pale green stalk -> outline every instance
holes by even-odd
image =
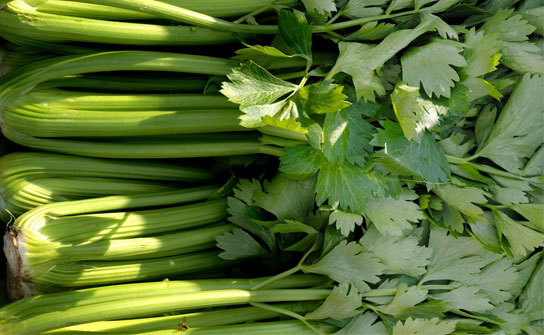
[[[261,277],[263,278],[243,279],[239,278],[235,279],[229,278],[176,281],[165,280],[160,282],[152,282],[116,285],[104,286],[35,296],[26,298],[11,304],[0,309],[0,317],[9,319],[16,318],[21,320],[32,316],[39,315],[54,310],[62,310],[73,307],[79,307],[119,300],[163,296],[178,295],[188,293],[212,290],[219,290],[227,287],[233,289],[248,289],[256,284],[268,279],[270,277]],[[267,289],[298,288],[310,287],[323,285],[329,281],[326,277],[315,275],[295,275],[277,281],[268,286]]]
[[[122,261],[89,261],[73,263],[59,263],[49,270],[32,278],[31,284],[19,277],[22,292],[35,292],[37,287],[39,291],[43,291],[44,287],[57,289],[62,287],[71,288],[84,287],[141,281],[166,278],[174,278],[178,276],[205,271],[226,269],[233,264],[223,259],[218,256],[219,251],[212,249],[193,253],[149,259]]]
[[[235,38],[231,33],[211,30],[206,28],[198,29],[188,26],[179,26],[144,23],[121,22],[73,17],[39,12],[27,6],[23,1],[16,0],[9,3],[7,9],[0,10],[0,32],[23,38],[49,42],[64,42],[75,41],[107,44],[140,45],[215,45],[236,42]]]
[[[237,289],[223,289],[225,290],[205,291],[178,295],[162,296],[156,296],[113,301],[85,306],[68,308],[60,311],[51,310],[43,314],[27,318],[23,320],[0,325],[0,329],[14,335],[19,334],[31,334],[64,327],[71,325],[92,322],[96,321],[143,317],[171,311],[180,311],[193,309],[233,305],[241,305],[253,302],[278,302],[323,300],[330,294],[331,290],[309,289],[294,289],[272,290],[252,291]]]
[[[110,160],[61,155],[48,153],[26,152],[17,152],[3,156],[0,160],[0,186],[2,190],[2,200],[6,210],[17,216],[30,209],[47,203],[118,194],[133,194],[164,191],[172,190],[179,187],[178,182],[204,182],[213,180],[215,176],[208,170],[171,163],[123,160]],[[169,184],[163,183],[170,180]]]
[[[35,7],[37,11],[46,13],[109,20],[149,20],[156,19],[158,17],[144,12],[113,7],[110,6],[98,5],[76,1],[44,0],[35,1],[27,0],[26,2],[30,4],[36,2]],[[296,0],[232,0],[228,1],[220,0],[208,0],[204,1],[196,0],[163,0],[163,2],[182,7],[216,17],[224,17],[239,16],[259,9],[264,7],[269,9],[274,5],[290,6],[296,3]]]
[[[309,323],[312,327],[311,328],[299,321],[278,321],[274,322],[269,322],[251,323],[239,325],[235,325],[187,329],[186,334],[195,335],[267,335],[284,335],[289,334],[304,335],[327,334],[332,334],[338,330],[338,327],[329,324],[313,322]],[[149,332],[139,334],[152,335],[179,335],[179,330],[165,330],[161,331]]]
[[[18,144],[35,149],[54,152],[91,157],[134,159],[212,157],[257,154],[264,154],[276,156],[281,156],[283,152],[281,148],[261,144],[258,139],[258,135],[254,133],[241,133],[216,135],[207,133],[205,137],[195,134],[190,137],[180,136],[165,138],[144,137],[132,138],[123,138],[113,141],[92,141],[46,138],[38,138],[26,135],[4,126],[2,130],[5,137]]]

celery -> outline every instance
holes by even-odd
[[[4,47],[0,47],[0,77],[7,73],[12,71],[17,68],[24,65],[51,57],[51,54],[46,53],[31,49],[30,50],[13,44],[9,44]]]
[[[84,55],[77,55],[58,57],[31,64],[9,73],[0,80],[0,108],[6,109],[17,99],[32,89],[37,85],[48,80],[55,79],[65,76],[93,72],[116,71],[147,71],[180,72],[200,74],[223,75],[229,73],[231,68],[236,66],[237,62],[232,60],[213,57],[171,53],[143,51],[115,51]]]
[[[85,74],[87,75],[71,75],[47,81],[40,85],[43,87],[53,87],[68,88],[89,89],[101,91],[116,92],[132,91],[157,92],[167,92],[171,91],[178,92],[202,92],[206,84],[206,79],[202,78],[179,78],[179,76],[172,77],[151,75],[141,76],[136,78],[128,75],[123,77],[115,76]]]
[[[10,265],[11,272],[15,278],[49,284],[42,276],[53,278],[51,285],[68,285],[79,278],[87,285],[97,285],[92,281],[93,273],[112,271],[112,276],[107,275],[109,282],[161,277],[170,274],[172,262],[187,261],[178,259],[148,261],[146,259],[181,255],[214,247],[215,237],[232,230],[232,224],[209,224],[222,220],[227,216],[225,199],[213,200],[181,206],[140,211],[122,212],[111,212],[121,209],[160,206],[198,200],[210,195],[216,187],[207,186],[188,189],[149,194],[128,196],[115,196],[76,201],[60,202],[38,207],[20,216],[10,228],[11,232],[6,235],[4,248]],[[71,265],[82,263],[68,270],[76,272],[71,276],[63,273],[62,264]],[[76,271],[79,266],[80,271],[87,267],[92,269],[91,274],[83,279]],[[63,280],[54,277],[55,273],[64,275]],[[99,284],[105,281],[95,276]],[[99,264],[87,262],[98,260]],[[150,269],[147,274],[141,269]],[[118,263],[107,263],[112,260]],[[210,269],[209,265],[202,269]]]
[[[331,334],[339,329],[335,326],[323,323],[312,323],[313,329],[308,327],[299,321],[278,321],[274,322],[264,322],[235,325],[218,326],[214,327],[190,328],[185,331],[187,334],[202,335],[236,335],[241,334],[264,335],[283,335],[287,334],[308,335],[316,335],[316,330],[321,334]],[[148,332],[142,332],[138,334],[175,335],[179,334],[179,330],[168,329],[170,330],[164,330]]]
[[[193,253],[133,261],[88,261],[73,263],[66,263],[56,264],[54,268],[32,279],[31,284],[22,279],[18,279],[23,287],[26,285],[44,285],[50,288],[68,287],[69,288],[94,286],[157,279],[168,277],[173,278],[183,275],[209,270],[216,270],[225,269],[233,264],[220,258],[217,250],[210,249]]]
[[[12,34],[6,31],[2,31],[2,37],[8,41],[15,44],[28,49],[32,49],[47,52],[52,55],[65,54],[74,54],[83,53],[102,52],[107,50],[101,48],[70,44],[64,44],[29,38],[20,35]],[[19,63],[24,66],[29,63]],[[0,10],[0,15],[2,13]]]
[[[71,16],[109,20],[145,20],[156,19],[158,17],[144,12],[124,9],[109,6],[97,5],[75,1],[62,1],[56,0],[36,1],[28,0],[26,2],[32,5],[40,12]],[[282,5],[287,6],[295,4],[296,0],[235,0],[233,1],[213,0],[202,1],[198,0],[165,0],[163,2],[184,7],[199,12],[218,17],[240,16],[265,7],[272,7],[272,5]]]
[[[209,15],[185,8],[179,7],[175,5],[160,1],[148,0],[86,0],[83,2],[105,5],[150,13],[159,17],[176,21],[186,24],[193,25],[210,29],[215,30],[237,33],[247,33],[274,34],[278,32],[277,26],[271,25],[253,25],[234,23],[213,17]]]
[[[155,137],[120,138],[115,140],[94,141],[46,138],[39,138],[26,135],[4,126],[2,130],[5,137],[18,144],[35,149],[92,157],[113,158],[133,158],[137,159],[150,158],[182,158],[211,157],[237,155],[256,154],[260,153],[279,156],[284,152],[278,147],[260,144],[258,134],[251,133],[231,134],[207,134],[203,136],[192,135],[189,137],[181,135],[169,138]]]
[[[45,89],[41,90],[33,90],[21,98],[15,105],[22,108],[26,105],[33,104],[37,104],[56,109],[56,108],[72,110],[91,110],[102,111],[117,110],[130,111],[137,110],[141,111],[150,110],[177,110],[194,109],[198,110],[215,109],[234,109],[236,105],[228,101],[228,99],[221,95],[205,94],[134,94],[126,94],[104,93],[77,91],[70,91],[58,89]]]
[[[13,334],[23,333],[30,334],[91,322],[155,316],[165,312],[190,310],[201,307],[211,307],[229,305],[241,305],[250,302],[278,302],[323,300],[331,290],[303,288],[327,283],[324,277],[312,275],[294,275],[294,276],[276,281],[271,285],[269,290],[259,291],[248,291],[248,287],[264,281],[268,278],[244,279],[216,279],[185,281],[167,281],[106,286],[51,294],[40,295],[23,299],[0,309],[0,330]],[[231,322],[236,322],[237,318],[233,318]],[[198,318],[200,314],[192,314]]]
[[[112,238],[126,238],[189,228],[208,223],[216,222],[226,217],[226,201],[222,199],[213,200],[181,206],[129,212],[110,212],[115,210],[172,205],[201,200],[211,195],[214,190],[214,186],[205,186],[157,193],[125,196],[113,196],[83,200],[60,202],[41,206],[20,216],[15,224],[19,228],[27,230],[44,229],[43,233],[53,240],[57,240],[70,238],[70,241],[86,240],[92,237],[108,236]],[[65,226],[75,225],[75,222],[95,222],[91,225],[74,226],[67,232]],[[43,222],[47,222],[47,226],[43,226]],[[114,230],[110,227],[115,224]]]
[[[154,296],[149,297],[117,300],[77,307],[66,306],[60,310],[51,309],[46,313],[30,316],[21,320],[15,315],[9,315],[4,309],[0,310],[3,315],[2,319],[8,321],[0,325],[0,330],[12,334],[31,334],[82,323],[130,318],[143,317],[171,311],[180,311],[201,308],[235,305],[241,305],[253,302],[279,302],[324,300],[331,291],[324,289],[284,289],[251,291],[240,289],[221,289],[217,290],[171,295],[160,295],[156,291]],[[117,287],[119,293],[123,290],[122,285]]]
[[[102,137],[183,134],[218,132],[250,131],[240,125],[238,118],[240,114],[239,109],[179,110],[162,110],[138,111],[122,110],[118,111],[74,110],[38,105],[26,105],[21,108],[10,108],[3,113],[6,126],[23,133],[39,137]],[[196,98],[204,101],[208,98],[204,95]],[[213,97],[209,97],[212,103]],[[108,99],[104,99],[106,104]]]
[[[238,125],[239,110],[224,97],[219,95],[175,94],[139,94],[135,95],[105,94],[86,92],[71,92],[58,90],[39,90],[33,91],[23,97],[3,113],[6,126],[11,127],[21,132],[41,137],[92,136],[117,136],[158,135],[200,132],[242,131],[247,129]]]
[[[178,185],[166,185],[164,181],[185,182],[206,182],[214,179],[213,174],[207,170],[163,162],[159,163],[151,162],[96,159],[45,153],[11,153],[0,158],[0,186],[2,190],[2,207],[10,213],[17,216],[34,207],[52,202],[119,194],[134,194],[172,190]]]
[[[208,29],[196,29],[192,27],[109,21],[66,16],[38,12],[30,7],[23,1],[16,0],[10,2],[6,9],[0,11],[0,32],[6,32],[14,35],[37,40],[55,42],[75,41],[99,43],[137,45],[199,45],[222,44],[234,42],[235,38],[231,33],[215,31]]]
[[[40,266],[44,266],[43,272],[47,272],[51,263],[69,263],[77,261],[98,260],[137,260],[178,255],[212,248],[215,244],[215,236],[232,230],[232,225],[226,224],[218,224],[201,228],[178,232],[172,232],[158,236],[123,239],[114,239],[110,238],[97,241],[78,243],[52,242],[39,240],[25,231],[17,235],[17,243],[20,253],[22,266],[32,270],[27,270],[24,275],[31,280],[38,274],[43,273],[36,269]]]
[[[176,281],[165,280],[161,282],[151,282],[104,286],[29,297],[11,304],[0,310],[0,324],[4,317],[9,318],[15,317],[19,319],[23,319],[35,315],[39,315],[52,310],[61,310],[71,307],[79,307],[119,300],[125,300],[139,298],[151,298],[155,296],[161,296],[178,295],[196,292],[222,289],[226,287],[245,290],[270,278],[270,277],[249,279],[230,279],[226,278],[216,279],[207,279]],[[306,274],[298,274],[275,281],[267,286],[268,289],[297,288],[309,287],[327,284],[330,281],[326,277]]]
[[[279,313],[254,307],[241,307],[237,308],[232,308],[175,315],[147,318],[112,321],[104,321],[85,324],[63,328],[47,332],[44,334],[68,334],[77,332],[96,333],[136,333],[165,330],[174,329],[178,329],[180,324],[184,323],[190,328],[209,327],[253,321],[265,320],[280,317]],[[300,304],[296,303],[294,304],[277,304],[278,307],[297,311],[308,312],[316,308],[316,304],[308,303]]]

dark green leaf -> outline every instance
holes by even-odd
[[[387,158],[387,160],[383,160],[386,164],[388,159],[394,165],[396,165],[416,176],[420,176],[428,183],[428,187],[432,187],[439,183],[446,183],[450,174],[449,164],[445,156],[443,151],[430,133],[424,132],[418,141],[409,141],[404,137],[401,127],[396,123],[389,121],[385,121],[383,125],[385,129],[378,129],[378,133],[375,137],[376,144],[386,148],[381,153],[383,158]]]
[[[301,88],[298,93],[300,102],[304,110],[308,115],[315,114],[322,114],[336,112],[350,106],[350,103],[346,101],[347,96],[342,93],[343,87],[332,83],[328,81],[320,81],[320,82]]]
[[[353,284],[361,293],[369,289],[367,283],[377,283],[379,279],[378,275],[382,274],[384,267],[372,253],[364,252],[362,247],[355,242],[348,243],[344,240],[317,262],[311,265],[303,265],[302,268],[304,272],[323,274],[328,276],[339,283]]]
[[[362,306],[362,295],[357,290],[346,283],[342,283],[334,287],[332,291],[320,307],[313,311],[305,315],[305,319],[309,320],[313,320],[330,318],[338,320],[342,320],[359,314],[361,313],[357,309]]]
[[[364,121],[360,113],[353,109],[348,109],[326,115],[324,125],[324,130],[325,140],[323,146],[323,152],[326,158],[332,163],[337,163],[341,165],[346,161],[352,164],[363,167],[369,154],[373,152],[373,148],[370,142],[376,129],[369,123]]]
[[[279,29],[281,36],[286,43],[296,54],[305,58],[306,58],[311,65],[312,60],[311,44],[312,42],[312,30],[302,13],[286,10],[282,10],[279,12],[278,23]]]
[[[383,187],[375,177],[358,166],[347,163],[342,165],[336,164],[332,164],[323,159],[317,181],[316,190],[316,202],[320,205],[327,201],[333,207],[338,207],[343,210],[355,213],[362,213],[364,209],[364,204],[376,194],[384,194]]]
[[[305,179],[315,174],[318,170],[320,166],[322,157],[321,153],[308,145],[302,144],[297,146],[289,147],[284,149],[285,153],[281,158],[280,163],[280,171],[296,179]]]
[[[256,192],[254,197],[256,205],[275,215],[279,220],[290,219],[304,222],[308,215],[312,211],[314,204],[314,189],[315,181],[313,178],[302,180],[291,180],[282,174],[278,174],[270,181],[265,181],[264,186],[264,191]]]
[[[239,104],[243,107],[257,105],[264,105],[271,104],[284,95],[297,89],[298,86],[275,77],[262,67],[252,62],[247,64],[243,64],[238,68],[234,68],[228,76],[230,82],[223,82],[221,93],[228,97],[230,101]]]
[[[268,253],[250,234],[239,228],[235,228],[232,233],[228,232],[216,237],[217,247],[224,250],[219,256],[224,259],[233,260],[257,257],[268,255]]]

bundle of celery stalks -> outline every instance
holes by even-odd
[[[537,0],[0,0],[0,221],[5,223],[0,302],[0,334],[141,334],[248,335],[323,334],[352,335],[429,335],[466,334],[535,335],[544,333],[544,145],[544,37],[544,2]]]

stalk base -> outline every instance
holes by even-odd
[[[22,260],[20,256],[19,250],[18,235],[16,231],[10,230],[5,233],[4,238],[4,242],[3,249],[5,256],[7,260],[8,268],[9,272],[14,276],[18,276],[22,268]]]

